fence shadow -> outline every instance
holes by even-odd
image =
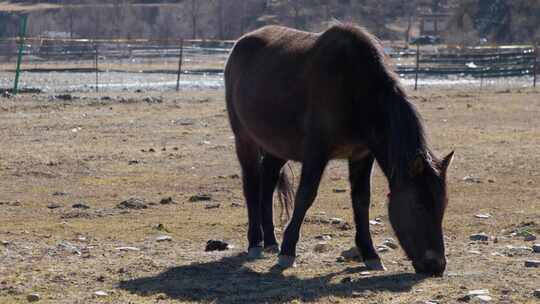
[[[327,274],[323,276],[311,278],[299,278],[295,276],[285,276],[274,270],[267,272],[257,272],[243,265],[247,260],[245,255],[241,254],[206,263],[197,263],[171,268],[156,276],[128,280],[119,282],[119,288],[141,296],[152,296],[160,294],[176,300],[226,304],[233,303],[285,303],[295,299],[300,299],[304,301],[312,301],[329,296],[334,296],[343,298],[352,297],[369,297],[370,293],[386,291],[393,292],[406,292],[411,290],[413,286],[423,280],[422,276],[409,273],[384,275],[378,275],[347,281],[337,282],[332,279],[341,274],[355,273],[364,270],[364,267],[348,268],[340,272]]]

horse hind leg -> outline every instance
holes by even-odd
[[[265,251],[278,252],[279,248],[275,235],[273,217],[273,195],[280,176],[280,172],[283,166],[286,162],[286,160],[278,158],[268,153],[263,152],[262,155],[260,178],[261,195],[260,198],[262,210],[262,226],[264,237],[264,247]]]
[[[349,175],[351,187],[351,196],[356,227],[355,243],[357,248],[367,267],[372,270],[386,270],[373,245],[372,238],[370,233],[369,220],[370,193],[371,187],[371,177],[374,160],[373,156],[370,155],[365,158],[360,160],[349,160]]]
[[[262,255],[263,247],[262,212],[262,208],[260,202],[260,158],[259,147],[246,135],[237,133],[235,139],[237,156],[241,167],[242,173],[243,190],[248,212],[248,256],[251,258],[257,258]]]

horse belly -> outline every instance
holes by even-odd
[[[304,141],[301,121],[303,120],[302,115],[293,113],[290,109],[285,109],[272,102],[266,102],[263,100],[246,101],[250,106],[240,106],[237,110],[237,115],[244,130],[254,141],[266,151],[277,157],[290,160],[301,161],[304,153],[303,143]]]

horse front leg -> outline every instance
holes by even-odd
[[[371,180],[372,170],[374,162],[374,157],[370,155],[360,160],[349,160],[349,176],[351,187],[351,196],[355,222],[356,226],[355,244],[365,263],[368,268],[374,270],[386,270],[373,245],[369,224],[369,214],[370,200]]]
[[[305,157],[302,166],[300,182],[298,190],[296,194],[294,208],[292,217],[284,233],[283,243],[281,248],[278,265],[282,268],[287,268],[295,266],[296,250],[296,246],[299,239],[301,225],[308,210],[312,204],[316,196],[322,175],[329,159],[328,154],[321,151],[322,145],[312,145],[305,151],[309,151]]]

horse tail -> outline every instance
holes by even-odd
[[[294,190],[294,186],[291,182],[287,174],[283,168],[280,173],[277,185],[278,194],[278,198],[281,208],[280,219],[282,225],[284,222],[284,215],[286,215],[286,221],[290,220],[291,211],[293,207],[294,203],[294,197],[295,195]],[[289,164],[288,166],[289,170],[293,176],[294,180],[294,173]]]

